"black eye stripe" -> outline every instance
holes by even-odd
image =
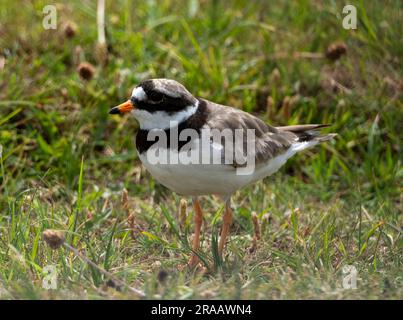
[[[152,91],[148,93],[147,92],[147,96],[150,100],[155,101],[161,101],[164,97],[165,96],[161,93],[153,90],[154,91]]]
[[[185,100],[180,99],[176,99],[166,96],[159,102],[152,103],[150,99],[147,103],[147,101],[143,101],[133,98],[132,97],[132,102],[136,105],[136,109],[145,110],[151,113],[158,111],[164,111],[170,114],[179,111],[183,110],[193,103],[192,102]]]
[[[186,91],[185,92],[181,86],[172,87],[174,86],[163,85],[162,88],[166,90],[159,90],[159,89],[152,80],[145,80],[139,85],[144,91],[146,95],[146,100],[140,100],[135,97],[131,98],[133,102],[137,109],[141,110],[145,110],[151,113],[160,111],[164,111],[169,114],[177,112],[183,110],[189,106],[194,104],[196,99],[192,95]],[[176,94],[172,97],[169,93],[172,92]]]

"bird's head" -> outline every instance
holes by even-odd
[[[158,129],[167,129],[174,125],[185,121],[197,111],[198,101],[183,85],[174,80],[166,79],[150,79],[142,82],[133,89],[130,99],[123,103],[113,108],[108,112],[111,114],[119,114],[132,113],[139,122],[140,128],[145,130]]]

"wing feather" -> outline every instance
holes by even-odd
[[[245,156],[245,160],[247,156],[255,156],[255,164],[263,163],[274,157],[287,151],[293,143],[295,143],[298,139],[297,135],[289,131],[281,131],[274,127],[267,124],[260,119],[250,114],[240,110],[207,101],[208,115],[206,126],[212,129],[216,129],[220,130],[229,129],[233,132],[237,129],[241,129],[243,137],[241,144],[235,142],[230,145],[225,145],[225,141],[221,141],[227,152],[236,152]],[[247,138],[247,130],[254,129],[254,141],[252,142]],[[248,143],[254,143],[254,148],[252,148],[252,154],[247,155]],[[234,161],[232,165],[236,167],[241,165],[234,155]]]

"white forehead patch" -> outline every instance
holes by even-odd
[[[140,101],[145,101],[147,98],[147,96],[145,92],[142,87],[137,87],[133,89],[132,93],[132,97]]]

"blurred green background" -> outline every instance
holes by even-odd
[[[68,230],[67,241],[83,250],[96,263],[129,283],[145,288],[148,298],[401,298],[402,210],[401,128],[403,117],[402,92],[402,5],[400,1],[350,1],[357,9],[357,30],[342,29],[344,1],[284,1],[220,0],[105,1],[106,47],[98,44],[97,1],[71,1],[61,2],[4,0],[0,5],[0,239],[0,298],[132,297],[127,293],[108,289],[103,275],[63,249],[51,251],[40,238],[46,228]],[[108,117],[109,109],[128,98],[134,85],[145,79],[156,77],[172,78],[184,84],[194,95],[251,112],[273,125],[305,123],[332,123],[328,131],[340,134],[334,141],[292,158],[279,173],[239,192],[234,199],[235,215],[228,255],[220,262],[209,249],[219,231],[221,203],[215,198],[204,198],[206,214],[202,252],[209,273],[202,275],[177,268],[190,254],[188,243],[192,228],[192,211],[189,206],[187,219],[181,226],[177,212],[180,198],[158,185],[139,163],[134,146],[137,123],[133,118]],[[48,264],[58,265],[60,290],[48,291],[42,288],[43,267]],[[343,265],[354,265],[359,272],[358,290],[340,290]],[[57,30],[44,30],[42,23],[45,16],[42,10],[48,4],[55,5],[57,12]],[[256,249],[250,250],[253,235],[252,212],[257,212],[259,222],[268,224]],[[129,191],[129,209],[121,204],[120,196],[124,187]],[[168,280],[158,281],[161,270],[171,271]],[[136,223],[130,223],[129,215],[135,216]]]

